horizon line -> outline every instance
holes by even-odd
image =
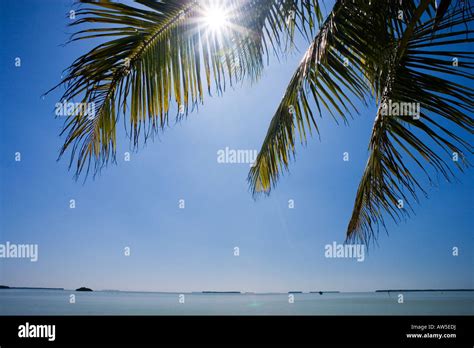
[[[276,291],[265,291],[261,292],[251,291],[227,290],[220,291],[216,290],[185,291],[167,291],[145,290],[130,290],[108,289],[91,290],[94,292],[126,292],[149,293],[178,294],[307,294],[350,293],[360,293],[383,292],[427,292],[458,291],[474,291],[474,288],[461,288],[443,289],[429,288],[427,289],[379,289],[363,291],[352,291],[330,290],[310,290],[308,291],[292,290],[286,292]],[[78,291],[75,289],[71,289],[56,287],[42,287],[20,286],[12,286],[0,284],[0,290],[16,289],[31,290],[43,290],[66,291]]]

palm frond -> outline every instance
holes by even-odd
[[[307,135],[312,129],[319,133],[312,109],[325,109],[337,120],[348,121],[348,117],[356,110],[353,103],[354,98],[364,101],[371,93],[379,105],[369,146],[369,158],[358,190],[354,208],[347,232],[347,240],[366,242],[376,236],[380,226],[385,226],[384,216],[389,215],[397,222],[412,210],[411,200],[418,201],[417,192],[426,193],[418,173],[411,165],[417,167],[433,183],[433,176],[426,167],[426,163],[448,180],[454,177],[453,167],[461,169],[469,164],[466,155],[472,153],[472,146],[463,137],[472,134],[473,89],[472,85],[473,52],[461,46],[472,43],[470,25],[473,19],[471,6],[452,5],[451,10],[445,9],[446,4],[434,11],[434,3],[430,0],[395,2],[375,2],[339,0],[318,32],[291,81],[271,123],[254,167],[250,171],[248,178],[253,195],[263,192],[269,193],[295,153],[296,128],[302,142],[306,141]],[[382,106],[392,101],[420,105],[420,118],[384,116]],[[459,154],[459,162],[450,161],[453,153]],[[399,208],[400,199],[405,205],[404,209]],[[459,63],[455,66],[452,60],[455,56]],[[457,79],[465,79],[466,83],[459,83]]]
[[[351,241],[362,241],[367,243],[376,236],[380,226],[385,227],[384,217],[386,213],[397,222],[414,210],[410,200],[418,201],[418,192],[426,193],[414,167],[425,173],[429,181],[433,182],[433,176],[426,167],[430,167],[449,181],[455,177],[453,168],[461,169],[469,164],[466,155],[472,153],[474,147],[460,135],[472,136],[474,122],[472,116],[474,105],[474,91],[472,87],[474,60],[473,50],[455,48],[457,43],[469,44],[473,41],[469,27],[472,17],[465,17],[465,9],[450,11],[440,19],[439,15],[420,24],[412,22],[412,27],[408,26],[405,34],[394,48],[392,64],[387,67],[388,76],[375,121],[369,146],[369,158],[357,192],[354,208],[347,232],[347,239]],[[391,101],[418,104],[420,108],[419,117],[409,117],[409,115],[387,116],[386,107]],[[466,83],[452,81],[453,77],[464,79]],[[452,161],[453,154],[459,155],[459,161]],[[453,64],[453,57],[459,58],[459,64]],[[409,166],[409,159],[414,166]]]
[[[60,153],[60,158],[67,150],[71,151],[70,167],[75,166],[77,177],[85,168],[88,174],[92,164],[95,174],[110,161],[115,161],[116,145],[116,124],[120,113],[129,114],[130,137],[136,147],[142,134],[145,140],[168,125],[170,110],[177,110],[176,120],[183,118],[197,105],[203,101],[206,86],[208,94],[214,90],[221,94],[228,85],[247,77],[257,79],[264,65],[264,57],[270,45],[275,50],[282,46],[283,37],[292,37],[295,27],[301,30],[314,22],[315,15],[320,12],[315,0],[243,0],[227,0],[220,3],[227,14],[227,25],[218,33],[210,31],[203,19],[208,8],[215,3],[210,0],[161,0],[136,0],[143,7],[139,7],[105,1],[100,2],[81,0],[87,6],[76,11],[77,19],[72,26],[90,25],[72,36],[71,41],[107,38],[108,40],[77,59],[67,70],[67,75],[59,85],[67,87],[60,102],[78,99],[85,104],[94,104],[96,113],[93,118],[83,112],[71,115],[65,123],[62,134],[66,134],[66,139]],[[294,13],[303,25],[287,25],[286,21],[290,13]]]
[[[302,142],[307,140],[307,132],[311,134],[313,129],[319,134],[318,128],[310,102],[314,102],[320,115],[324,108],[337,121],[348,122],[348,117],[357,112],[353,99],[365,100],[373,88],[378,92],[380,88],[386,48],[389,44],[388,40],[396,33],[402,30],[396,19],[400,8],[408,19],[413,13],[414,5],[412,1],[404,1],[402,8],[382,1],[377,2],[338,0],[322,25],[292,78],[272,120],[254,166],[248,176],[250,187],[254,195],[262,192],[269,193],[278,180],[282,171],[287,170],[290,159],[294,156],[297,128]]]

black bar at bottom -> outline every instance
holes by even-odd
[[[472,346],[474,341],[472,316],[295,316],[134,316],[0,316],[0,347],[5,348],[16,346],[50,346],[70,344],[125,345],[137,346],[149,344],[284,344],[292,346],[304,344],[345,344],[401,344],[433,346],[441,345],[450,346]],[[41,335],[47,337],[18,337],[22,335]],[[52,328],[42,325],[54,325],[54,342],[52,338]]]

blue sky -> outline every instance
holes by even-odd
[[[206,98],[203,105],[185,121],[168,129],[157,139],[133,154],[130,162],[123,162],[123,153],[130,150],[128,140],[123,136],[119,138],[118,165],[109,167],[94,180],[75,182],[67,168],[68,158],[56,161],[63,138],[58,137],[64,120],[54,118],[54,105],[61,96],[58,90],[43,99],[41,95],[60,80],[62,70],[92,45],[86,43],[61,46],[71,33],[66,16],[72,1],[7,1],[0,2],[2,50],[0,65],[2,114],[0,120],[0,243],[38,243],[40,259],[35,263],[28,260],[2,259],[0,263],[0,285],[53,287],[161,291],[236,290],[263,292],[267,291],[316,290],[363,291],[386,288],[473,288],[473,246],[471,213],[473,206],[473,171],[460,176],[460,183],[439,185],[428,189],[430,199],[421,199],[421,205],[415,206],[416,216],[399,226],[388,222],[389,236],[383,232],[363,262],[347,259],[324,258],[324,246],[335,241],[342,243],[359,181],[367,158],[367,146],[375,111],[373,107],[366,109],[347,126],[336,125],[327,113],[319,121],[322,138],[311,138],[306,147],[297,147],[297,158],[271,195],[254,201],[249,193],[246,178],[249,168],[246,164],[217,164],[217,151],[226,147],[237,149],[259,149],[271,118],[302,54],[297,52],[280,63],[273,60],[258,83],[229,90],[221,97]],[[350,162],[343,162],[342,156],[345,151],[350,152]],[[14,162],[14,152],[21,152],[22,162]],[[14,57],[21,57],[21,68],[14,67]],[[69,199],[76,199],[76,209],[69,209]],[[186,209],[178,209],[179,199],[185,199]],[[295,209],[288,209],[288,199],[295,200]],[[131,256],[124,256],[124,247],[131,247]],[[459,247],[459,256],[452,256],[453,246]],[[233,254],[235,246],[240,247],[240,257]]]

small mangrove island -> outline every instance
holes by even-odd
[[[85,287],[81,287],[75,290],[76,291],[90,292],[94,291],[92,289]]]

